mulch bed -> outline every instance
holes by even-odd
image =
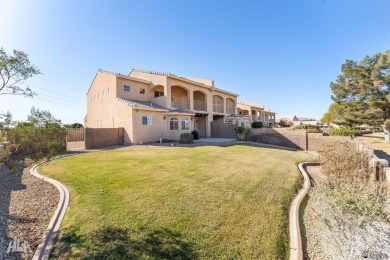
[[[0,171],[0,259],[31,259],[42,238],[43,234],[47,227],[59,201],[59,192],[54,186],[29,174],[33,162],[24,161],[26,162],[19,161],[16,165],[17,169],[10,172],[5,166]],[[10,243],[19,239],[21,247],[26,252],[11,252],[7,253]],[[31,250],[30,253],[26,245],[30,246]]]

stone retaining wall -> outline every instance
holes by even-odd
[[[237,138],[237,135],[234,129],[236,126],[236,125],[224,123],[222,122],[216,121],[210,123],[211,129],[211,137],[214,138]]]

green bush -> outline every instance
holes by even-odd
[[[322,131],[318,128],[309,128],[305,130],[307,131],[305,132],[310,133],[322,133]]]
[[[332,136],[346,136],[355,137],[357,133],[357,130],[352,129],[348,128],[333,128],[329,131],[329,135]]]
[[[263,126],[263,122],[259,121],[254,121],[256,122],[252,122],[251,125],[252,128],[262,128]]]
[[[19,124],[11,130],[10,135],[11,142],[14,144],[17,150],[17,154],[24,156],[32,158],[30,159],[38,160],[46,156],[49,159],[57,155],[66,151],[66,138],[67,134],[66,130],[61,127],[58,123],[48,123],[43,126],[33,126],[29,124]]]
[[[180,136],[180,143],[184,144],[188,144],[193,143],[193,135],[190,133],[182,133]]]

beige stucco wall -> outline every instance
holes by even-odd
[[[85,126],[91,128],[109,128],[116,127],[113,123],[112,116],[115,112],[116,92],[116,77],[110,74],[98,72],[95,77],[87,94],[87,115],[85,119]]]
[[[180,140],[180,133],[191,133],[194,128],[194,123],[193,118],[191,121],[192,116],[188,115],[167,115],[162,112],[143,110],[133,108],[132,120],[133,124],[132,141],[134,143],[159,141],[160,137],[161,138],[172,140]],[[169,130],[170,126],[170,118],[177,118],[178,120],[179,130]],[[142,116],[152,116],[152,125],[142,125]],[[181,122],[183,118],[187,118],[189,121],[189,130],[181,130]]]
[[[119,97],[125,99],[138,100],[145,101],[149,101],[155,96],[151,94],[155,92],[150,91],[150,84],[139,82],[133,80],[121,78],[117,78],[117,82],[116,86],[117,92],[117,97]],[[130,92],[128,92],[124,91],[124,85],[126,85],[130,86]],[[145,94],[140,94],[140,91],[142,88],[145,89]]]

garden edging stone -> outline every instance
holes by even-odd
[[[41,175],[37,172],[37,168],[48,162],[42,162],[33,166],[30,171],[30,174],[44,181],[48,182],[57,188],[60,194],[60,198],[55,212],[52,217],[48,226],[38,246],[32,259],[37,260],[48,259],[55,240],[59,231],[61,223],[64,217],[66,211],[69,204],[69,192],[67,188],[61,183],[53,179]],[[60,156],[62,157],[57,157],[51,160],[61,159],[68,156]]]

